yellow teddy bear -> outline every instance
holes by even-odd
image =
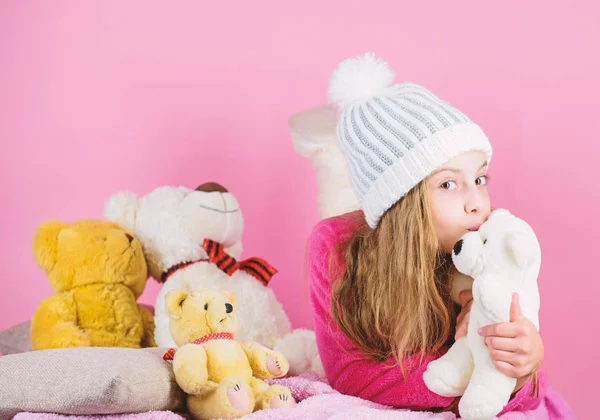
[[[147,277],[147,267],[140,242],[120,225],[104,220],[81,220],[70,224],[57,221],[48,221],[38,227],[33,240],[33,252],[38,265],[45,270],[49,282],[55,293],[41,302],[36,309],[31,322],[31,344],[33,350],[82,346],[133,347],[155,347],[153,314],[135,302],[145,288]]]
[[[268,385],[263,379],[282,377],[288,372],[289,365],[282,353],[271,350],[253,341],[238,342],[233,339],[238,329],[235,305],[235,298],[231,292],[208,289],[200,289],[189,291],[182,289],[175,289],[168,292],[165,297],[167,310],[170,318],[170,331],[178,348],[169,350],[164,356],[165,360],[173,359],[173,369],[177,383],[188,395],[187,404],[190,414],[196,419],[225,418],[236,418],[260,409],[292,407],[295,403],[288,388],[280,385]]]

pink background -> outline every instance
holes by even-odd
[[[317,219],[315,176],[308,162],[293,152],[286,121],[292,113],[325,102],[329,74],[340,59],[371,50],[388,60],[400,79],[421,83],[450,100],[484,127],[496,147],[490,184],[496,206],[506,206],[529,221],[539,234],[545,256],[540,281],[542,297],[541,323],[550,380],[583,419],[598,405],[585,381],[598,382],[598,315],[594,309],[600,290],[597,272],[597,243],[600,232],[597,216],[599,191],[596,173],[600,156],[598,130],[600,3],[592,1],[426,2],[324,1],[280,2],[164,2],[160,5],[145,2],[5,1],[0,2],[0,180],[3,197],[0,245],[3,273],[0,283],[0,330],[30,317],[38,301],[52,293],[42,271],[33,264],[30,241],[36,227],[42,220],[100,217],[104,200],[112,193],[126,188],[142,195],[163,184],[194,187],[205,181],[219,181],[237,195],[246,217],[245,256],[264,256],[281,270],[272,285],[297,328],[311,325],[303,267],[304,242]],[[152,303],[159,287],[151,280],[141,301]]]

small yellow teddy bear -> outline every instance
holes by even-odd
[[[165,360],[173,359],[173,369],[177,383],[188,395],[187,402],[188,410],[194,419],[227,418],[236,418],[260,409],[292,407],[295,403],[288,388],[280,385],[269,385],[262,379],[270,379],[284,376],[288,371],[290,365],[282,353],[271,350],[253,341],[238,342],[234,340],[238,325],[235,308],[235,297],[231,292],[208,289],[200,289],[189,291],[182,289],[175,289],[167,293],[165,297],[167,310],[170,318],[170,332],[179,348],[169,350],[164,356]]]
[[[41,224],[36,231],[33,241],[33,253],[38,265],[46,271],[47,278],[55,294],[43,300],[37,307],[32,318],[30,337],[33,350],[85,346],[126,347],[155,347],[153,315],[135,301],[143,292],[147,279],[147,266],[140,242],[121,226],[108,220],[78,220],[69,224],[59,221],[48,221]]]

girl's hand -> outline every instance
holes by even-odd
[[[481,328],[478,333],[485,338],[485,342],[490,351],[491,357],[497,369],[508,376],[519,379],[528,377],[541,366],[544,356],[544,348],[542,340],[534,324],[522,315],[520,308],[518,294],[513,292],[510,310],[510,322],[490,325]]]
[[[462,337],[467,335],[468,330],[469,316],[473,300],[472,291],[470,290],[462,290],[459,295],[460,304],[462,308],[457,318],[455,338],[455,341]]]

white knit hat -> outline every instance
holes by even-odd
[[[375,228],[382,215],[395,203],[432,172],[454,157],[464,152],[478,150],[486,153],[489,162],[492,155],[492,147],[482,129],[461,112],[426,89],[413,83],[403,83],[392,85],[395,75],[389,68],[386,62],[376,58],[371,52],[363,56],[346,59],[340,63],[331,76],[329,87],[329,100],[340,104],[341,111],[337,127],[337,135],[341,150],[346,160],[351,182],[365,214],[366,220],[370,227]]]

